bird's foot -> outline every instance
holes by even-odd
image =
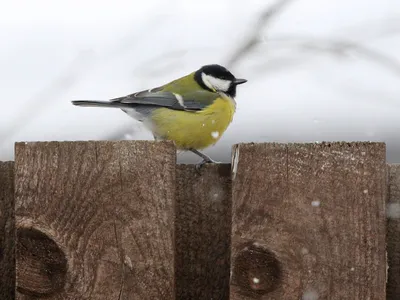
[[[220,162],[216,161],[213,160],[209,158],[210,159],[204,159],[199,163],[195,165],[196,171],[199,172],[200,172],[201,168],[206,164],[212,163],[217,164],[221,163]]]
[[[197,150],[193,148],[189,148],[191,149],[187,149],[202,158],[203,160],[195,166],[198,173],[200,173],[200,170],[205,164],[212,163],[218,164],[219,162],[213,160],[208,156]]]

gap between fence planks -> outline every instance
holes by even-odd
[[[320,144],[237,144],[234,151],[232,191],[233,195],[232,212],[233,216],[232,241],[232,271],[230,300],[255,299],[281,300],[302,299],[385,299],[386,271],[385,230],[385,205],[387,189],[387,176],[385,160],[385,145],[381,143],[324,143]]]
[[[389,199],[387,209],[388,222],[387,223],[387,243],[388,265],[387,299],[388,300],[396,300],[400,299],[400,164],[395,165],[389,165]]]
[[[177,300],[187,300],[191,299],[202,300],[229,300],[230,252],[231,214],[231,197],[230,164],[205,165],[199,175],[193,165],[178,165],[177,170],[176,227],[175,257],[176,261],[176,282]]]
[[[14,181],[13,170],[14,162],[0,162],[0,295],[2,300],[13,300],[15,297],[15,249],[15,227],[14,204]]]

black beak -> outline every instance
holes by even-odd
[[[233,83],[236,85],[242,84],[247,82],[247,80],[245,79],[235,79]]]

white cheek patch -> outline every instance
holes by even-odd
[[[207,75],[203,73],[202,74],[202,79],[205,85],[209,88],[214,90],[226,92],[229,90],[231,83],[231,81],[229,80],[225,80],[213,77],[214,76]]]
[[[209,89],[214,90],[214,88],[210,82],[209,81],[209,77],[211,77],[205,74],[206,73],[202,73],[202,80],[203,82]]]

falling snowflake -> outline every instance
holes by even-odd
[[[312,201],[311,204],[313,207],[319,207],[320,205],[320,201],[314,200],[316,201]]]
[[[217,131],[215,131],[211,133],[211,136],[215,139],[217,139],[219,136],[219,132]]]
[[[400,217],[400,203],[389,203],[386,208],[386,214],[389,219],[399,219]]]
[[[318,300],[319,297],[317,292],[314,290],[309,290],[303,293],[302,300]]]

